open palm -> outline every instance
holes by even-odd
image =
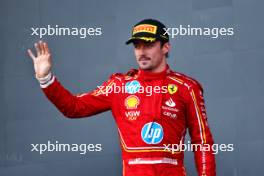
[[[36,51],[36,57],[30,49],[28,49],[28,53],[31,58],[32,58],[34,65],[34,67],[37,79],[38,78],[42,78],[49,74],[49,73],[51,70],[52,63],[51,62],[51,55],[49,50],[48,45],[46,42],[40,41],[39,42],[34,44]]]

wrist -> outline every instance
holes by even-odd
[[[48,76],[51,72],[51,71],[46,72],[48,73],[42,74],[35,73],[35,77],[38,79],[42,79]]]
[[[50,71],[46,76],[42,77],[38,77],[36,74],[36,79],[39,81],[41,89],[42,88],[46,88],[47,87],[54,82],[55,78],[55,77]]]
[[[44,81],[48,79],[52,74],[53,73],[49,72],[45,75],[40,75],[36,74],[35,76],[38,81]]]

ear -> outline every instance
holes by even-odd
[[[171,46],[169,42],[168,42],[164,44],[162,48],[162,50],[164,54],[169,53]]]

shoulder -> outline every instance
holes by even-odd
[[[197,80],[185,74],[179,72],[173,71],[172,70],[168,77],[169,79],[173,79],[183,86],[184,88],[185,86],[188,90],[192,88],[197,88],[201,90],[203,90],[201,83]]]
[[[138,70],[136,69],[130,69],[130,70],[124,73],[113,73],[110,77],[111,80],[120,82],[124,82],[132,79],[136,79],[138,76]]]

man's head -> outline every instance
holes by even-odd
[[[170,49],[169,38],[168,34],[165,31],[165,25],[160,22],[156,20],[151,19],[147,19],[141,21],[134,26],[132,32],[132,37],[125,43],[128,44],[133,43],[134,45],[134,50],[137,62],[138,63],[140,68],[144,70],[155,71],[159,71],[165,67],[167,63],[166,58],[168,57],[168,53]]]
[[[140,68],[144,70],[151,70],[149,71],[159,70],[158,68],[162,66],[164,67],[166,64],[166,56],[168,53],[170,47],[168,42],[164,43],[160,42],[162,41],[146,42],[141,40],[137,40],[133,42],[134,46],[134,51],[136,59],[137,62]]]

